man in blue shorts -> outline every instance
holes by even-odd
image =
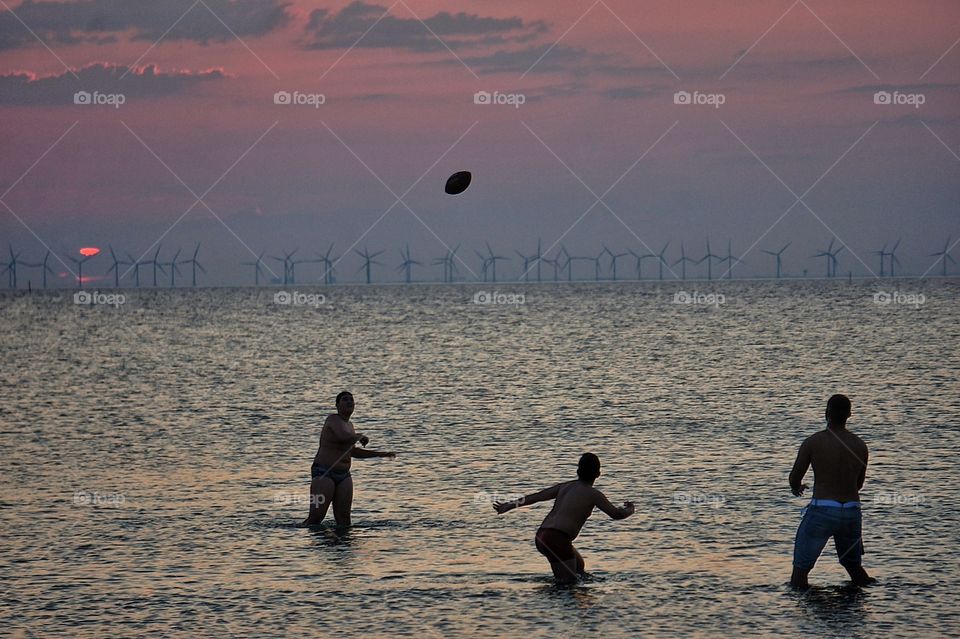
[[[851,402],[846,396],[837,394],[829,398],[825,414],[828,427],[807,438],[802,444],[789,478],[790,487],[795,496],[801,496],[808,485],[800,483],[811,464],[814,472],[814,493],[797,531],[795,541],[791,587],[804,589],[809,587],[808,576],[829,539],[833,537],[839,561],[856,585],[865,585],[877,581],[867,574],[861,563],[863,551],[861,506],[858,491],[863,487],[868,459],[868,448],[862,439],[846,429],[846,423],[851,413]]]

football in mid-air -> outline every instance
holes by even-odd
[[[445,186],[445,194],[457,195],[463,192],[467,189],[471,182],[472,174],[468,171],[459,171],[450,176],[447,180]]]

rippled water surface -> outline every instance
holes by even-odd
[[[920,307],[874,303],[875,282],[697,282],[700,292],[724,294],[723,305],[674,304],[682,284],[499,285],[498,292],[523,293],[523,305],[474,304],[479,286],[341,287],[297,290],[327,296],[320,306],[274,305],[274,289],[129,290],[123,306],[76,306],[70,293],[0,296],[0,439],[4,456],[0,470],[0,626],[15,636],[468,636],[581,637],[789,635],[916,637],[960,634],[960,493],[956,453],[960,447],[960,303],[956,281],[883,283],[926,298]],[[849,588],[830,543],[810,577],[815,589],[799,595],[786,588],[802,501],[790,495],[786,479],[799,442],[821,427],[825,399],[834,391],[850,394],[855,406],[850,425],[871,447],[864,506],[866,566],[881,582],[863,590]],[[638,514],[620,522],[596,512],[576,542],[593,577],[571,589],[554,586],[532,539],[549,503],[495,516],[491,496],[527,493],[574,476],[576,459],[586,449],[600,455],[604,472],[596,485],[615,501],[634,500]],[[397,460],[355,460],[354,528],[297,529],[306,512],[309,470],[323,419],[342,388],[356,394],[355,423],[377,449],[397,451]]]

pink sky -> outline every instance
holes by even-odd
[[[157,2],[154,14],[101,15],[96,1],[11,7],[52,50],[51,54],[11,13],[0,13],[1,194],[0,239],[11,241],[32,260],[47,249],[63,253],[80,244],[115,245],[140,256],[161,237],[168,248],[205,242],[211,283],[239,282],[236,263],[262,251],[327,246],[396,250],[404,242],[433,257],[459,242],[476,249],[488,240],[505,252],[558,242],[587,254],[605,243],[638,250],[684,240],[699,252],[706,238],[739,254],[798,240],[793,272],[821,267],[800,260],[835,237],[851,248],[843,272],[877,270],[870,252],[903,235],[907,269],[922,272],[947,235],[960,236],[956,205],[958,193],[960,5],[950,2],[820,2],[623,2],[570,2],[398,2],[351,51],[348,46],[392,4],[294,2],[258,17],[225,0],[207,4],[243,38],[239,42],[199,4],[152,47],[191,2]],[[458,199],[441,194],[445,175],[462,168],[475,172],[475,185]],[[322,93],[326,102],[319,108],[273,104],[275,91]],[[124,93],[120,108],[73,104],[78,90]],[[924,96],[921,107],[874,104],[874,92],[884,90]],[[722,107],[674,104],[676,90],[724,95]],[[473,104],[473,94],[480,91],[523,94],[523,106]],[[204,199],[223,224],[201,204],[180,218],[196,199],[164,163],[199,196],[224,176]],[[374,225],[395,199],[380,178],[399,196],[427,171],[421,182],[392,211]],[[743,269],[765,273],[770,266],[757,254]],[[588,207],[643,156],[602,201],[581,219]],[[815,182],[805,201],[777,222],[789,206]],[[443,47],[411,11],[440,34]],[[91,22],[110,28],[84,31]],[[135,61],[137,70],[117,79]]]

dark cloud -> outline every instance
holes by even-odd
[[[422,18],[422,22],[411,14],[407,17],[384,15],[388,7],[356,0],[335,14],[325,8],[312,11],[305,30],[307,39],[303,46],[310,49],[346,48],[355,45],[362,48],[395,48],[421,52],[445,49],[444,44],[453,49],[474,46],[482,46],[527,41],[546,31],[548,26],[543,21],[525,22],[520,17],[496,18],[461,12],[453,14],[444,11]]]
[[[121,78],[127,70],[126,66],[97,63],[72,72],[65,71],[60,75],[38,76],[23,71],[0,76],[0,104],[11,105],[41,105],[74,106],[74,94],[79,91],[91,92],[96,91],[105,94],[123,94],[126,98],[167,96],[182,94],[194,85],[228,78],[219,68],[196,72],[177,70],[164,73],[152,65],[130,71],[125,77]]]
[[[264,35],[286,24],[292,17],[287,8],[288,4],[275,0],[203,0],[190,9],[195,0],[81,0],[77,2],[36,2],[26,0],[10,11],[0,12],[0,50],[9,50],[39,44],[21,20],[48,44],[111,43],[117,39],[112,33],[130,32],[131,39],[155,41],[162,37],[167,41],[189,40],[204,44],[233,39],[230,29],[240,37]]]

